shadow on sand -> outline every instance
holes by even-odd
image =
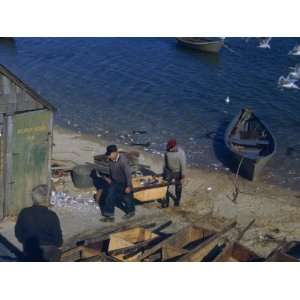
[[[224,138],[225,133],[226,129],[230,122],[229,118],[225,118],[220,124],[218,128],[213,137],[213,147],[216,158],[226,167],[230,169],[233,173],[234,172],[236,171],[236,167],[232,158],[232,154],[226,146]]]

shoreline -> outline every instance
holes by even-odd
[[[87,133],[79,133],[74,130],[60,126],[61,125],[54,125],[54,135],[63,135],[65,134],[74,136],[74,138],[80,140],[94,143],[100,146],[99,150],[103,152],[94,154],[103,154],[107,145],[112,144],[117,144],[118,148],[123,150],[134,151],[138,151],[140,154],[140,158],[143,162],[151,163],[152,167],[154,167],[154,171],[162,172],[157,168],[162,168],[163,160],[161,155],[152,153],[144,150],[142,146],[136,146],[126,145],[121,143],[117,143],[110,139],[102,137],[97,137],[96,135]],[[300,195],[300,191],[294,189],[290,187],[285,187],[281,185],[270,182],[252,181],[239,177],[239,182],[244,186],[249,186],[249,188],[255,188],[260,187],[269,190],[279,191],[293,194],[295,193]],[[229,170],[225,171],[221,169],[216,170],[198,166],[197,167],[187,164],[187,170],[194,173],[199,173],[199,175],[209,175],[219,177],[226,177],[226,178],[235,176],[236,175]]]
[[[220,228],[230,221],[236,221],[241,229],[255,218],[255,223],[246,233],[241,242],[246,246],[262,256],[267,256],[275,247],[277,242],[285,238],[289,241],[300,240],[300,194],[284,188],[259,182],[250,182],[241,178],[239,184],[240,192],[235,202],[233,198],[234,186],[232,182],[234,176],[231,172],[225,173],[188,167],[185,182],[183,188],[182,203],[179,208],[173,208],[172,202],[168,209],[160,209],[160,204],[156,202],[143,203],[136,206],[137,211],[135,221],[155,217],[159,220],[172,220],[175,231],[189,224],[196,224],[200,222],[205,227]],[[77,189],[73,185],[69,175],[64,185],[62,191],[76,201],[70,205],[53,205],[49,207],[58,214],[63,231],[65,247],[70,246],[77,239],[82,239],[91,232],[100,232],[108,226],[98,221],[101,217],[100,212],[93,200],[94,189]],[[79,134],[71,130],[54,125],[54,135],[53,160],[69,161],[79,165],[88,162],[93,162],[93,155],[104,153],[106,145],[112,141],[86,134]],[[118,145],[125,150],[140,150],[140,162],[151,166],[151,169],[157,172],[161,171],[163,160],[161,156],[145,152],[135,147]],[[16,246],[21,248],[14,235],[15,220],[10,219],[0,223],[1,233]],[[123,211],[116,210],[116,225],[121,224]],[[268,238],[272,236],[272,241]]]
[[[209,219],[214,218],[221,220],[235,220],[239,224],[247,224],[251,220],[255,219],[255,226],[248,231],[243,239],[243,244],[262,254],[267,254],[274,246],[274,242],[264,241],[264,236],[271,233],[275,240],[285,239],[290,240],[300,240],[300,194],[289,189],[261,182],[251,182],[241,178],[238,183],[240,192],[235,202],[233,195],[235,188],[233,182],[234,174],[203,170],[199,168],[192,168],[188,167],[182,195],[182,203],[179,209],[170,208],[161,210],[157,203],[147,203],[140,205],[143,210],[156,211],[175,219],[182,220],[187,223],[193,223],[202,218],[209,225]],[[79,134],[74,131],[55,126],[54,135],[53,159],[73,159],[78,163],[93,162],[93,154],[104,153],[107,140],[84,134]],[[141,163],[150,165],[152,170],[160,172],[163,161],[162,157],[139,150]],[[65,149],[73,150],[72,156],[58,151]],[[123,149],[130,150],[138,148],[124,145]]]

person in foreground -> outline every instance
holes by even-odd
[[[163,173],[164,179],[170,183],[175,182],[175,197],[168,191],[165,199],[162,203],[162,208],[165,208],[169,206],[169,202],[170,196],[174,201],[174,206],[178,206],[180,205],[182,190],[182,185],[185,177],[186,167],[186,155],[183,149],[177,145],[176,139],[172,139],[167,142],[166,151],[164,157],[164,164]]]
[[[123,218],[128,219],[132,218],[135,214],[135,208],[132,195],[132,184],[131,169],[129,165],[127,157],[123,153],[119,153],[116,145],[109,145],[107,148],[106,155],[109,160],[109,164],[110,176],[105,178],[109,185],[108,191],[103,208],[102,213],[104,217],[101,221],[108,222],[114,222],[114,209],[116,205],[121,206],[124,210],[126,214]]]
[[[50,261],[52,262],[60,260],[61,252],[60,248],[63,242],[61,226],[60,225],[59,219],[55,212],[48,209],[43,203],[46,203],[48,196],[48,185],[39,185],[32,190],[32,198],[33,204],[31,207],[23,208],[19,214],[17,220],[15,227],[15,235],[18,240],[23,246],[24,261],[36,261],[43,262]]]

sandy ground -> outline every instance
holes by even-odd
[[[239,179],[239,186],[240,192],[235,202],[232,201],[234,189],[233,181],[234,175],[229,172],[225,174],[217,171],[211,172],[189,168],[187,172],[187,177],[184,187],[182,206],[178,209],[170,208],[162,210],[156,202],[137,206],[136,219],[143,219],[150,216],[159,221],[172,220],[170,231],[175,231],[187,224],[197,222],[207,227],[220,228],[235,219],[238,223],[236,234],[254,218],[256,222],[245,234],[241,242],[261,255],[267,255],[276,245],[278,241],[284,238],[288,240],[300,240],[300,195],[293,191],[268,184],[254,183],[245,180]],[[72,205],[55,205],[51,208],[57,213],[60,219],[66,245],[70,244],[78,235],[82,236],[86,233],[102,229],[111,225],[98,221],[101,217],[98,207],[92,202],[93,189],[79,190],[74,187],[68,178],[60,190],[76,200]],[[94,155],[103,153],[108,142],[96,137],[78,134],[61,128],[55,128],[54,138],[53,159],[67,161],[71,164],[83,164],[87,162],[93,162]],[[140,162],[149,166],[156,172],[161,173],[163,160],[161,156],[144,152],[135,146],[134,150],[140,150]],[[0,231],[2,235],[19,248],[21,247],[14,236],[14,219],[0,223]],[[120,224],[125,223],[122,219],[123,212],[116,210],[116,222]],[[134,148],[119,145],[126,150]],[[270,240],[271,235],[275,241]]]

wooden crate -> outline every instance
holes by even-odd
[[[203,242],[210,237],[216,234],[216,232],[202,227],[193,225],[189,225],[173,236],[175,237],[171,239],[162,247],[163,255],[163,260],[169,260],[187,252]]]
[[[111,234],[109,243],[108,252],[112,251],[113,250],[120,249],[132,246],[137,243],[145,241],[149,241],[159,236],[149,230],[148,230],[141,227],[137,227],[132,229],[124,231]],[[114,257],[122,261],[124,261],[124,255],[120,254],[121,255],[111,255]],[[135,260],[139,253],[137,253],[137,254],[125,260],[130,261]]]
[[[102,241],[98,242],[94,242],[84,246],[85,245],[75,247],[71,249],[67,250],[63,252],[61,257],[61,261],[65,262],[78,261],[81,259],[86,259],[92,257],[94,257],[101,254],[102,251],[101,251],[103,243]]]
[[[206,241],[210,240],[218,234],[216,231],[193,225],[188,225],[172,235],[158,243],[149,249],[145,250],[142,254],[137,257],[136,261],[175,261],[192,250],[206,243]],[[159,254],[157,259],[155,254]],[[155,257],[155,260],[151,257]]]
[[[134,198],[139,201],[144,202],[162,199],[165,198],[167,191],[167,187],[166,185],[164,186],[154,187],[148,186],[150,187],[143,190],[139,191],[133,193]],[[138,189],[144,187],[144,186],[141,181],[145,181],[153,179],[153,177],[151,176],[141,176],[139,177],[133,178],[132,182],[133,186],[133,189]],[[162,177],[155,177],[159,180],[157,184],[160,185],[165,183]]]
[[[235,243],[228,248],[227,248],[218,255],[213,261],[220,262],[242,262],[257,261],[261,259],[256,253],[244,246],[239,243]]]

